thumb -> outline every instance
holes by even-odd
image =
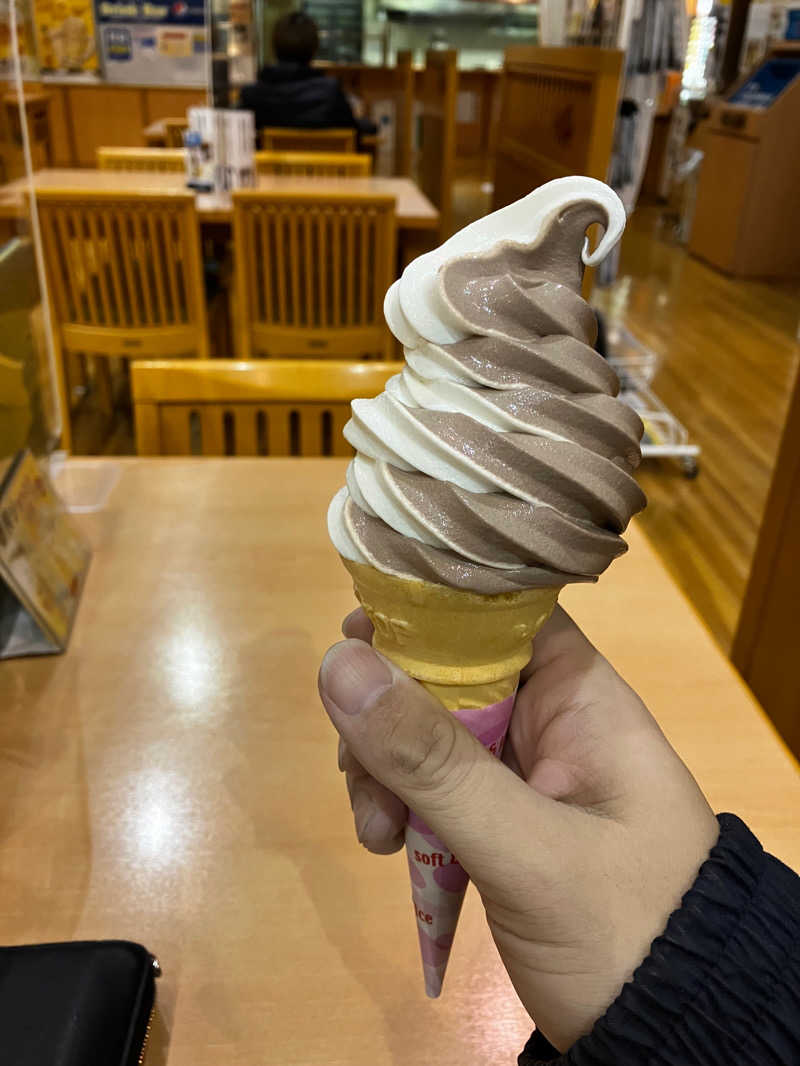
[[[564,810],[558,803],[533,791],[515,774],[485,750],[469,731],[421,686],[361,640],[346,640],[332,647],[323,660],[319,677],[320,697],[334,725],[360,764],[420,816],[454,853],[482,892],[518,898],[519,875],[528,879],[544,873],[543,862],[551,869],[564,845]]]

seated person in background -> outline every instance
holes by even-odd
[[[272,41],[277,63],[262,67],[256,83],[242,87],[239,108],[254,111],[256,130],[266,127],[289,127],[311,129],[336,128],[351,128],[363,132],[375,132],[375,124],[355,118],[349,102],[338,82],[310,65],[318,49],[319,38],[315,22],[303,12],[294,12],[281,17],[274,27]]]

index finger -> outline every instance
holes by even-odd
[[[342,626],[342,633],[347,638],[352,638],[361,640],[371,645],[373,632],[373,627],[363,608],[359,607],[348,615],[344,620]]]
[[[580,656],[597,654],[596,650],[582,631],[562,607],[557,603],[551,615],[534,639],[531,659],[520,673],[520,686],[535,673],[562,655]]]

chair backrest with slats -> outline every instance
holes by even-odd
[[[165,138],[165,143],[167,148],[179,148],[183,146],[183,136],[189,125],[187,118],[167,118],[164,120]]]
[[[383,298],[395,275],[395,198],[385,195],[304,191],[261,193],[252,189],[234,192],[234,254],[237,309],[237,355],[245,360],[255,355],[290,356],[391,357],[395,346],[383,319]]]
[[[374,66],[361,63],[336,63],[329,68],[329,73],[335,77],[346,94],[356,98],[363,104],[366,116],[376,118],[380,129],[380,144],[376,163],[386,175],[411,176],[414,112],[414,73],[411,50],[401,50],[397,52],[395,66]],[[393,120],[388,128],[380,123],[380,116],[385,114],[387,105],[392,109]]]
[[[104,170],[129,171],[179,172],[185,171],[185,149],[98,147],[96,151],[98,169]]]
[[[353,450],[341,434],[350,414],[350,401],[356,397],[373,397],[383,390],[389,377],[403,369],[404,363],[320,360],[263,360],[253,363],[219,359],[211,360],[134,362],[131,371],[138,455],[271,456],[350,456]]]
[[[500,113],[496,128],[493,210],[506,206],[541,185],[560,177],[579,173],[605,181],[610,163],[619,101],[620,77],[624,56],[623,51],[589,46],[560,47],[513,46],[507,49],[500,93]]]
[[[414,92],[415,74],[413,66],[413,50],[399,50],[396,56],[395,137],[395,172],[399,175],[411,176],[413,141],[414,107]]]
[[[267,127],[260,130],[260,148],[269,151],[306,151],[355,153],[355,130],[343,128],[317,129],[287,128],[275,128]]]
[[[370,176],[372,163],[371,157],[366,154],[335,152],[294,152],[259,151],[255,153],[256,171],[263,174],[282,174],[335,177]]]
[[[137,354],[206,356],[208,350],[203,279],[196,210],[192,193],[162,194],[50,189],[36,192],[54,328],[60,344],[67,351],[131,356]]]
[[[458,84],[457,54],[455,50],[431,50],[426,53],[426,65],[421,77],[419,97],[420,118],[419,125],[419,143],[416,158],[418,182],[423,191],[440,211],[440,236],[445,239],[451,235],[452,221],[452,190],[454,175],[456,144],[456,111]]]

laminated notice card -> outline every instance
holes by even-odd
[[[47,476],[29,451],[22,451],[6,469],[0,483],[0,658],[59,652],[66,648],[91,556],[89,544],[66,510]]]

